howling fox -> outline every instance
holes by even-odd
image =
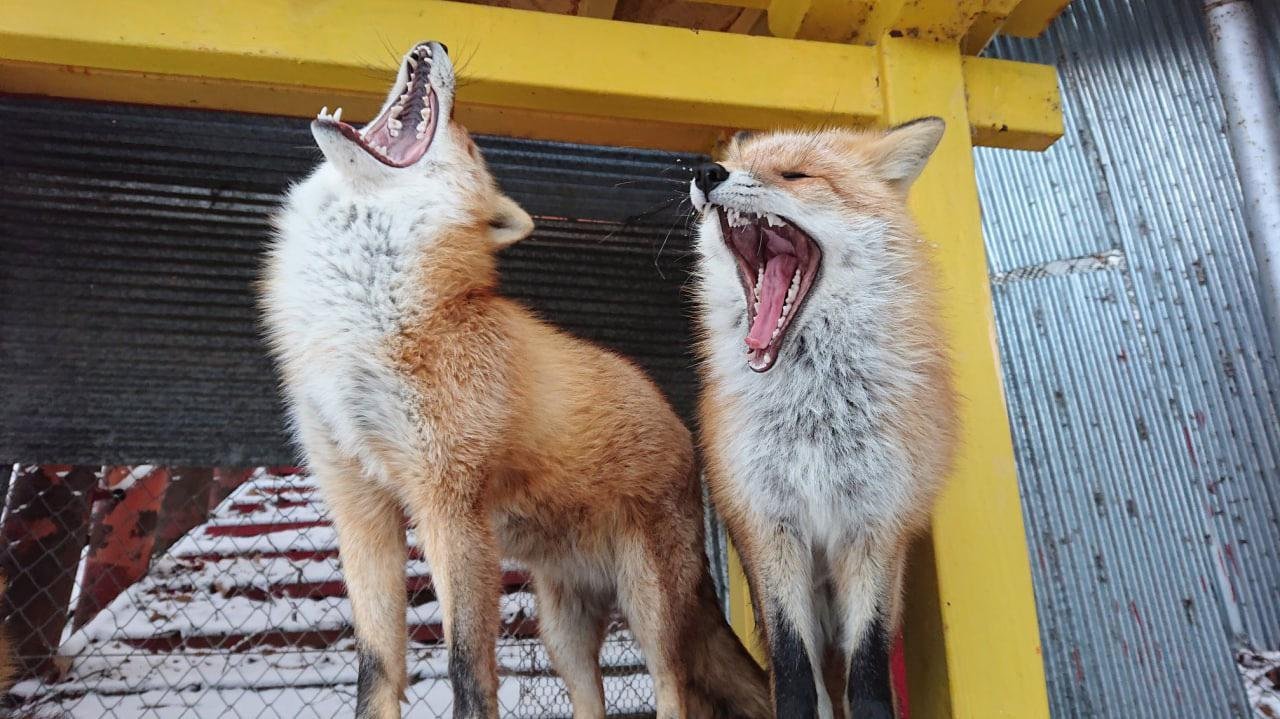
[[[534,578],[541,636],[572,698],[575,718],[604,716],[599,650],[615,602],[645,654],[661,717],[769,716],[767,681],[729,628],[717,604],[704,553],[701,497],[690,435],[655,386],[630,361],[552,328],[515,303],[498,296],[495,252],[532,232],[531,217],[499,191],[468,132],[452,119],[456,77],[444,45],[428,41],[409,50],[379,116],[359,130],[324,110],[310,126],[325,162],[286,195],[260,290],[270,346],[279,368],[293,428],[332,514],[354,615],[359,661],[357,715],[365,719],[398,717],[406,679],[405,512],[419,532],[443,612],[456,718],[497,716],[500,556],[525,563]]]
[[[899,623],[907,542],[923,527],[953,458],[957,421],[948,354],[938,322],[936,287],[924,244],[906,209],[906,193],[944,133],[943,121],[927,117],[881,133],[836,130],[735,137],[721,162],[698,167],[691,189],[693,205],[701,214],[698,230],[700,323],[704,386],[701,411],[707,478],[714,502],[742,556],[769,656],[775,713],[781,719],[842,716],[864,719],[896,717],[889,677],[889,649]],[[827,686],[824,677],[839,677],[841,686]]]

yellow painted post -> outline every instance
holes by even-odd
[[[728,595],[729,621],[735,632],[753,656],[763,666],[765,662],[764,650],[757,635],[755,618],[748,583],[740,556],[730,541],[728,556]]]
[[[940,146],[912,191],[911,205],[939,269],[957,385],[962,395],[962,445],[954,473],[938,505],[927,545],[914,556],[905,626],[909,693],[913,719],[1041,719],[1049,716],[1032,586],[1012,446],[1002,386],[967,111],[961,52],[957,43],[883,37],[879,46],[885,124],[893,125],[926,115],[941,116],[949,125]]]

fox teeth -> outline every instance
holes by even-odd
[[[340,122],[343,108],[342,107],[338,107],[333,114],[332,119],[336,122]]]
[[[317,115],[317,119],[328,119],[328,107],[324,105]]]
[[[766,219],[767,223],[771,226],[775,226],[780,227],[784,225],[780,218],[775,215],[770,213],[766,215]]]

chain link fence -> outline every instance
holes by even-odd
[[[10,587],[0,607],[18,677],[5,703],[11,716],[26,718],[244,717],[327,718],[354,711],[357,670],[349,600],[345,594],[334,531],[311,478],[291,468],[226,469],[147,467],[44,466],[15,466],[6,478],[2,567]],[[537,607],[527,575],[519,565],[503,566],[502,631],[497,646],[501,678],[498,700],[504,717],[570,717],[570,700],[537,637]],[[407,580],[410,682],[404,711],[406,717],[445,717],[452,712],[440,612],[427,567],[410,530]],[[654,708],[652,687],[639,650],[616,617],[601,651],[607,711],[611,716],[649,716]]]

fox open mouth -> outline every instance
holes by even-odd
[[[341,107],[330,116],[326,106],[316,118],[318,122],[333,123],[341,133],[382,163],[395,168],[405,168],[419,161],[426,153],[434,138],[438,121],[438,100],[430,79],[434,53],[444,51],[439,44],[423,43],[416,46],[405,58],[404,70],[399,75],[387,98],[394,98],[379,115],[359,131],[341,120]]]
[[[821,249],[810,236],[788,220],[772,215],[761,216],[718,206],[717,211],[724,240],[734,256],[746,298],[749,330],[746,338],[748,366],[756,372],[765,372],[775,364],[788,329],[808,295],[816,278],[821,259]]]

